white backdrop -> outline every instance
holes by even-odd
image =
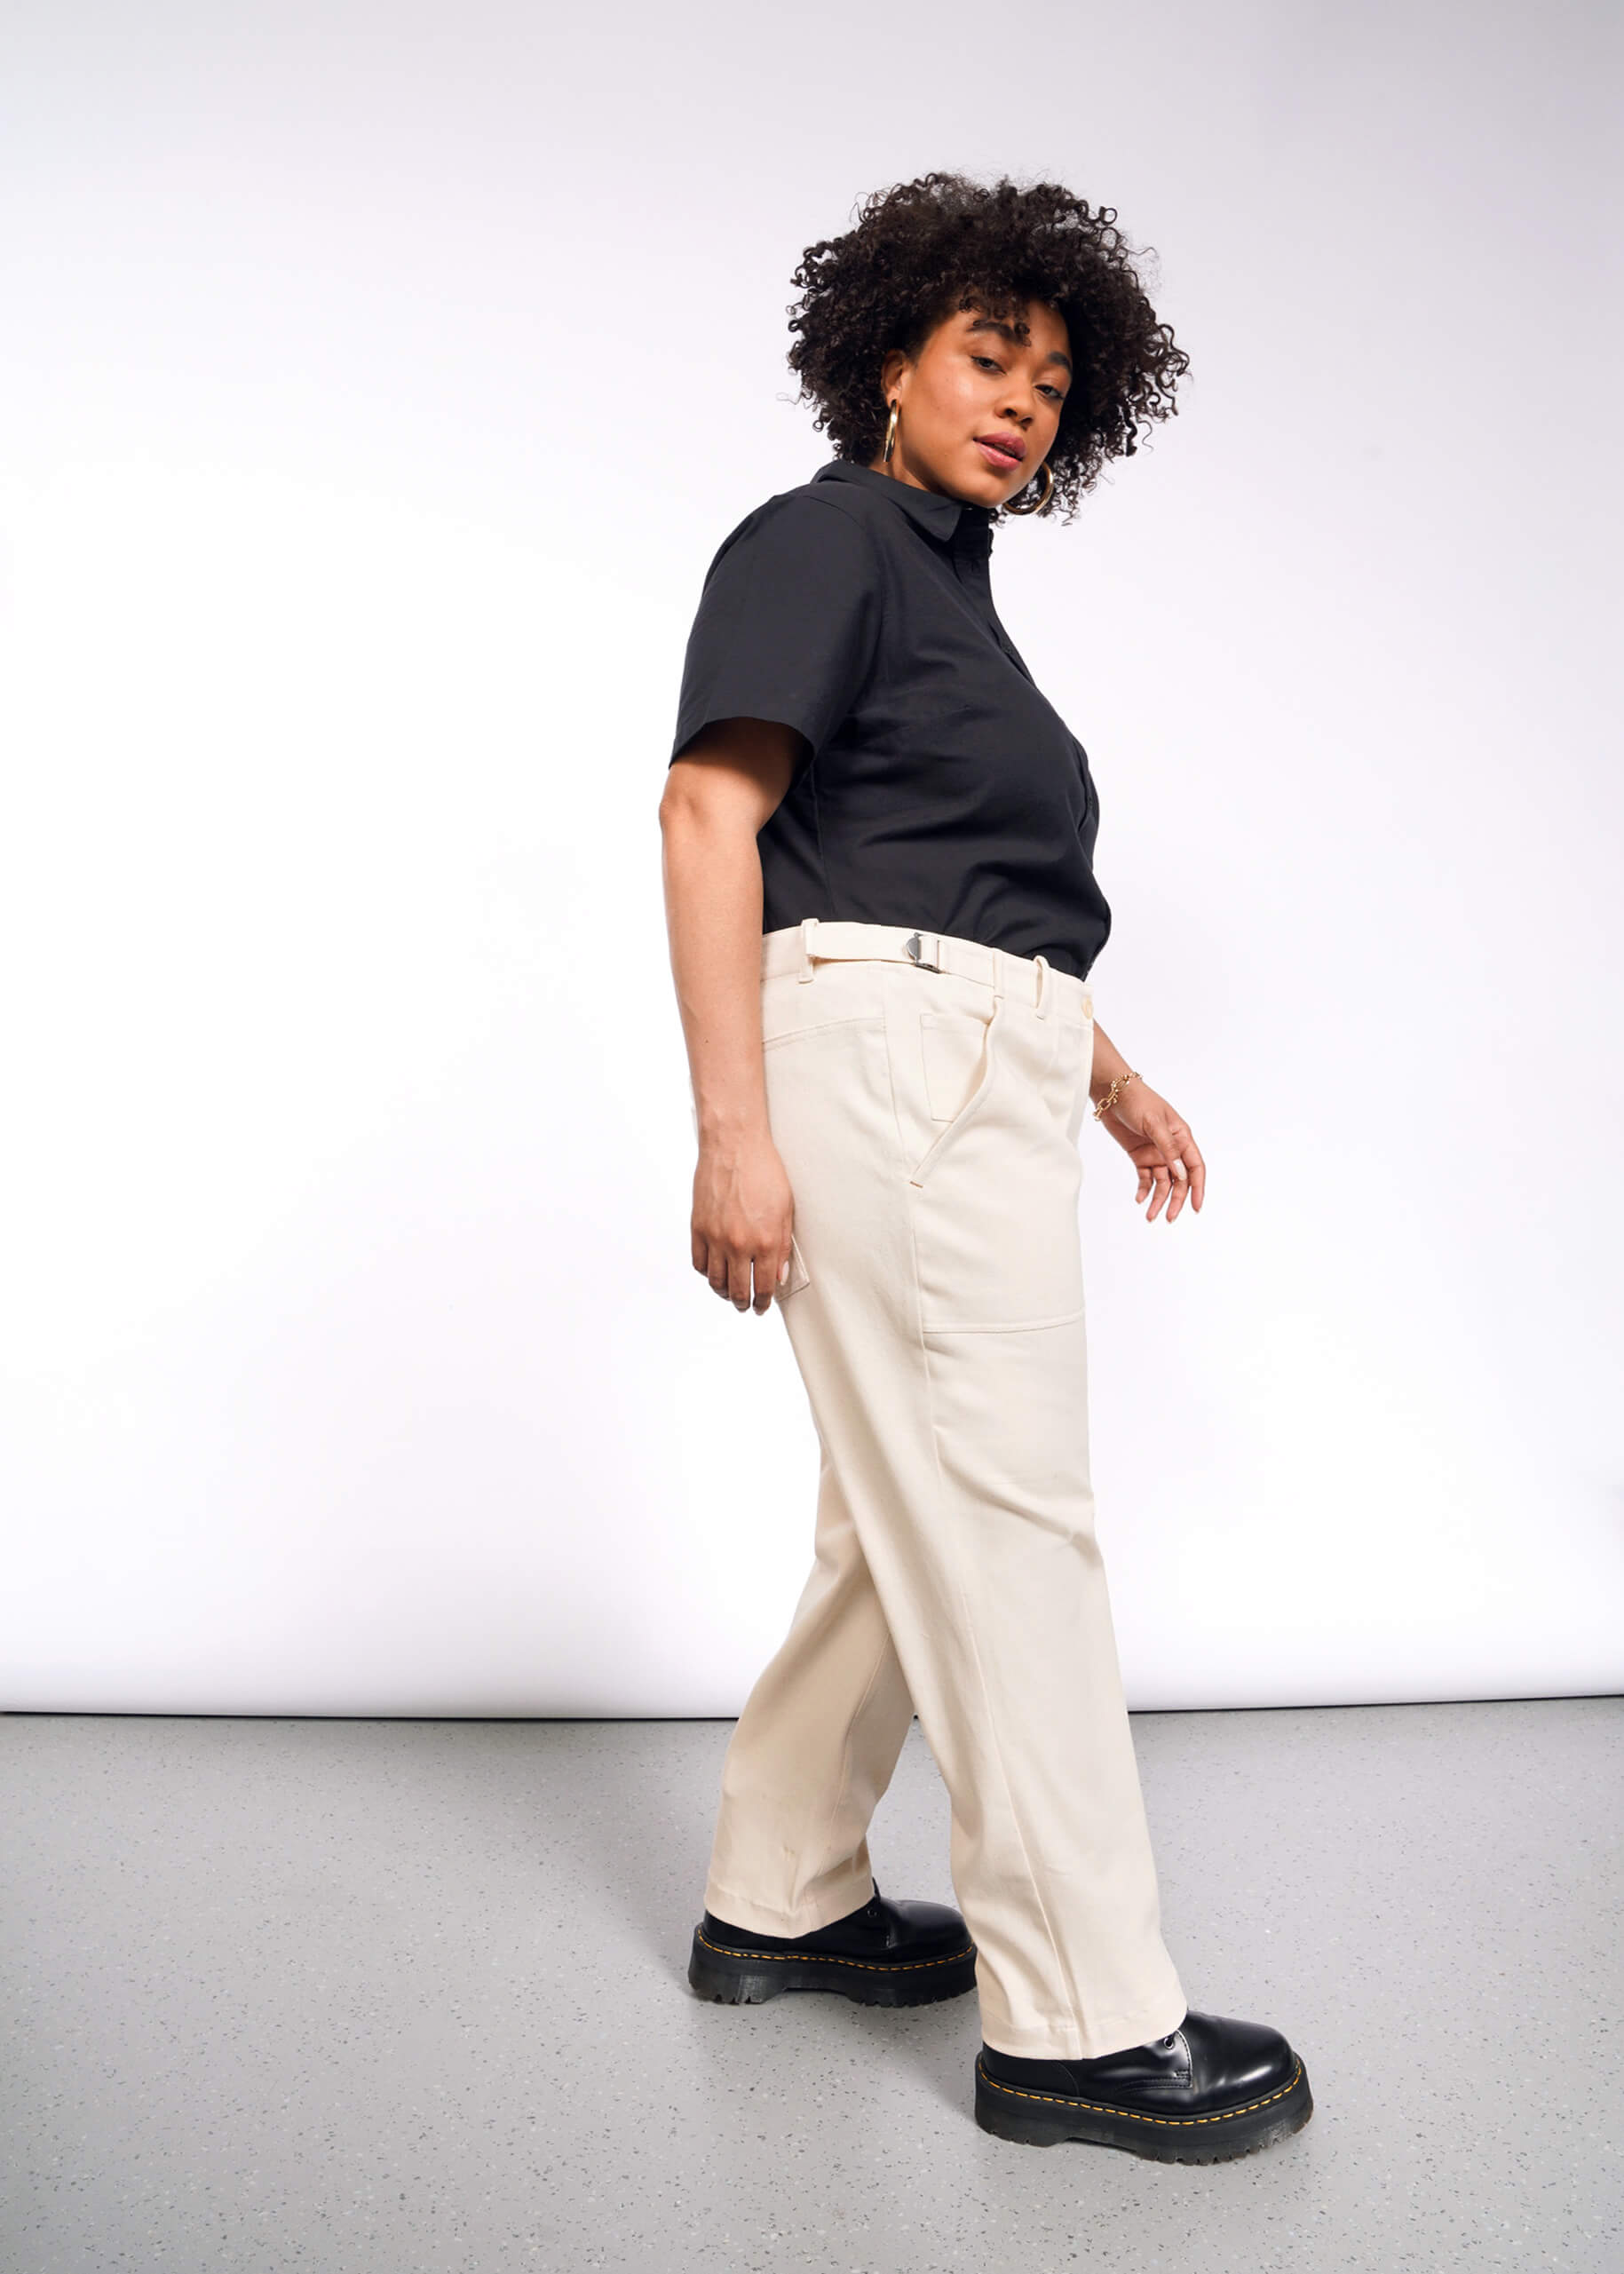
[[[728,1715],[780,1636],[809,1563],[818,1449],[780,1318],[736,1315],[691,1270],[688,1081],[666,948],[658,820],[683,643],[707,560],[741,515],[828,456],[782,365],[793,263],[870,188],[938,166],[1056,178],[1117,210],[1193,368],[1180,415],[1066,527],[1010,526],[993,560],[1004,618],[1093,760],[1113,936],[1090,978],[1101,1025],[1191,1120],[1211,1167],[1204,1213],[1147,1226],[1117,1148],[1084,1129],[1096,1483],[1129,1701],[1137,1707],[1579,1693],[1621,1687],[1619,760],[1598,654],[1616,620],[1617,300],[1604,266],[1616,32],[1601,5],[1041,7],[999,26],[963,1],[900,17],[835,0],[804,20],[737,4],[571,15],[493,0],[220,7],[20,0],[0,35],[4,138],[3,1029],[4,1704],[8,1708],[465,1715]]]

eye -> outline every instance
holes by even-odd
[[[994,358],[981,354],[972,354],[971,360],[985,368],[993,370],[1000,370],[1002,368]]]

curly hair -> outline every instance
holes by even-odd
[[[786,360],[801,382],[798,400],[819,406],[813,426],[828,432],[840,456],[868,464],[881,449],[885,419],[879,375],[884,356],[895,348],[915,357],[938,323],[969,306],[1013,323],[1025,337],[1024,309],[1034,298],[1055,308],[1067,324],[1075,369],[1048,459],[1057,505],[1068,523],[1108,460],[1134,454],[1140,433],[1177,410],[1173,391],[1190,361],[1148,302],[1112,207],[1093,207],[1059,185],[1042,181],[1023,188],[1006,178],[986,186],[954,172],[933,172],[867,196],[846,234],[808,246],[792,278],[802,297],[788,308],[795,340]]]

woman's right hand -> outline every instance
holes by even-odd
[[[706,1276],[714,1292],[733,1302],[736,1309],[764,1313],[788,1275],[794,1204],[788,1177],[770,1135],[765,1133],[701,1145],[695,1171],[692,1220],[692,1251],[694,1268]]]
[[[713,721],[689,741],[669,766],[660,812],[674,978],[688,1051],[698,1155],[692,1215],[692,1260],[716,1293],[744,1310],[765,1311],[788,1275],[794,1204],[788,1177],[772,1138],[766,1100],[761,1008],[764,890],[757,838],[789,787],[796,757],[809,747],[788,725],[741,717]]]

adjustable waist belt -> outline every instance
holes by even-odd
[[[923,970],[947,972],[987,985],[998,994],[1048,1010],[1054,1007],[1074,1018],[1092,1018],[1092,1001],[1087,984],[1070,973],[1055,970],[1041,954],[1032,958],[955,936],[858,921],[834,921],[808,917],[800,924],[774,931],[762,937],[762,979],[792,973],[810,981],[819,960],[877,960],[906,963]]]

